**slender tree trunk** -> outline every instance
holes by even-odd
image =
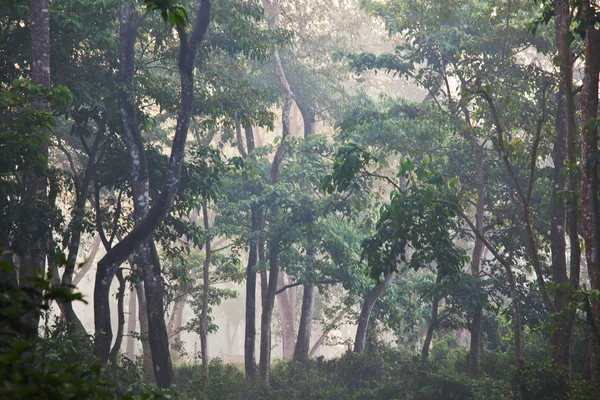
[[[438,293],[438,287],[441,281],[441,275],[438,271],[436,281],[433,294],[432,295],[432,302],[430,318],[429,324],[428,324],[425,338],[421,354],[421,364],[425,365],[427,361],[429,356],[429,352],[434,332],[438,325],[438,317],[439,303],[441,299],[440,295]]]
[[[293,305],[291,289],[295,289],[296,288],[291,288],[276,295],[278,303],[281,321],[283,359],[292,359],[294,352],[295,315],[294,314],[295,308]],[[278,286],[281,287],[285,286],[284,274],[280,272],[278,280]]]
[[[202,304],[200,327],[200,334],[202,358],[202,366],[204,375],[208,377],[209,369],[208,340],[207,335],[207,324],[208,316],[210,283],[209,278],[211,259],[211,245],[210,234],[207,233],[205,244],[205,248],[206,256],[203,265],[203,281]],[[204,231],[208,232],[210,228],[207,204],[207,200],[204,198],[203,209]]]
[[[314,312],[314,283],[305,283],[303,286],[303,294],[301,315],[299,324],[297,340],[294,352],[294,361],[303,361],[307,359],[309,355],[311,334],[312,330],[312,323]]]
[[[169,340],[175,348],[171,354],[172,362],[175,366],[180,362],[181,332],[182,325],[183,319],[183,311],[186,303],[185,298],[181,298],[176,300],[173,308],[171,317],[169,321],[167,332],[168,332]]]
[[[91,252],[84,264],[74,276],[72,281],[72,285],[76,287],[89,271],[94,263],[95,259],[100,247],[101,240],[99,236],[96,236],[93,243]]]
[[[136,331],[137,319],[137,300],[136,296],[135,289],[131,290],[129,295],[128,312],[127,330],[128,334],[126,340],[126,355],[129,360],[135,360],[135,340],[133,335]]]
[[[256,285],[257,279],[256,268],[258,260],[257,236],[260,230],[260,207],[252,207],[251,212],[251,236],[249,240],[249,250],[248,261],[246,271],[246,291],[245,314],[244,352],[245,362],[245,373],[247,378],[252,379],[257,379],[256,356]],[[246,126],[245,131],[247,151],[247,155],[251,155],[255,148],[254,133],[251,126]]]
[[[600,67],[600,33],[591,22],[587,29],[584,44],[585,64],[581,100],[583,128],[582,133],[581,158],[581,199],[582,227],[588,271],[592,289],[600,289],[600,218],[599,214],[597,166],[598,136],[597,120],[598,114],[598,83]],[[600,351],[600,344],[594,338],[592,346],[592,380],[598,380],[600,368],[595,361]],[[593,11],[589,1],[583,1],[584,17],[591,19],[593,15]],[[596,319],[600,313],[597,304],[593,306]]]
[[[154,376],[152,358],[151,350],[148,339],[149,335],[149,328],[147,308],[143,281],[136,278],[135,285],[138,303],[138,310],[140,329],[140,334],[142,338],[142,362],[145,372],[145,381],[155,381]]]
[[[279,268],[280,237],[274,231],[268,243],[269,257],[269,280],[261,316],[261,330],[259,371],[261,379],[268,382],[270,364],[271,348],[271,323],[278,280]],[[270,174],[270,180],[272,185],[278,184],[280,180],[280,168],[284,158],[289,135],[291,130],[290,123],[290,113],[294,100],[294,96],[284,73],[278,50],[273,50],[272,57],[274,71],[278,79],[281,90],[284,97],[284,104],[282,112],[282,138],[273,158]],[[278,0],[263,0],[268,23],[270,29],[277,29],[279,12]],[[273,221],[278,221],[280,210],[275,204],[271,209],[271,214]]]
[[[344,316],[348,311],[348,309],[344,309],[338,313],[327,327],[322,333],[310,350],[308,354],[309,357],[313,357],[318,349],[319,349],[324,342],[329,332],[341,321]]]
[[[377,283],[375,287],[369,291],[365,298],[361,311],[354,344],[354,352],[359,353],[364,352],[366,343],[367,331],[372,310],[377,301],[392,283],[396,274],[395,272],[391,272],[386,275],[384,280]]]
[[[478,368],[481,351],[481,333],[483,317],[483,312],[482,305],[477,299],[474,307],[470,330],[471,338],[469,356],[469,372],[472,377],[477,377],[478,373]],[[483,144],[482,146],[474,142],[476,154],[476,182],[475,182],[477,194],[476,207],[476,226],[480,233],[484,231],[485,188],[484,171],[484,161],[485,157]],[[480,271],[484,245],[480,239],[476,237],[472,255],[471,268],[471,273],[474,278],[476,285],[480,285]]]
[[[50,23],[49,12],[50,4],[49,0],[30,0],[31,18],[31,30],[32,50],[31,73],[32,83],[47,87],[51,86],[50,61]],[[43,277],[46,259],[46,244],[49,227],[45,223],[42,228],[31,233],[32,243],[22,258],[19,270],[19,285],[26,287],[33,288],[33,279]],[[24,199],[26,203],[33,208],[37,203],[43,204],[46,200],[47,194],[47,180],[43,174],[31,167],[25,171],[24,181],[25,189]],[[24,338],[33,338],[38,336],[39,310],[34,310],[23,315],[22,319],[27,329],[24,333]],[[48,149],[44,131],[38,133],[42,138],[40,156],[44,161],[44,166],[47,165]],[[49,111],[50,106],[47,100],[40,96],[35,100],[33,105],[34,109]],[[37,297],[41,303],[41,290],[34,290]]]

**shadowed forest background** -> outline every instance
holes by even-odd
[[[600,234],[598,112],[600,61],[600,2],[594,0],[146,0],[4,0],[0,10],[0,399],[595,399],[600,391]]]

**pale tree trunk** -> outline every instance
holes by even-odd
[[[295,308],[293,299],[295,290],[295,286],[280,293],[276,296],[279,307],[282,333],[282,341],[283,359],[292,359],[294,352],[295,317]],[[286,285],[284,278],[285,274],[279,273],[278,285],[280,288]]]
[[[308,354],[309,357],[313,357],[318,349],[319,349],[324,342],[329,332],[341,321],[344,316],[349,310],[348,309],[344,309],[338,313],[331,322],[328,326],[322,333],[310,350]]]
[[[74,276],[72,281],[72,285],[76,287],[89,271],[94,263],[94,261],[99,250],[100,245],[101,241],[99,236],[96,236],[93,243],[91,252],[84,264]]]
[[[49,0],[30,0],[31,18],[31,34],[32,46],[31,77],[32,83],[47,87],[51,86],[50,61],[50,23],[49,12],[50,4]],[[45,225],[33,233],[32,243],[22,258],[19,270],[19,285],[26,287],[33,288],[33,279],[43,277],[46,259],[47,237],[49,233],[49,226]],[[25,192],[23,197],[25,202],[32,206],[37,203],[44,203],[47,199],[47,181],[43,174],[38,174],[32,166],[25,171],[24,178]],[[39,310],[34,310],[25,314],[22,319],[27,329],[24,333],[25,338],[33,338],[38,336]],[[40,96],[34,101],[33,108],[40,110],[50,111],[50,106],[47,100]],[[48,148],[46,141],[42,139],[40,156],[44,161],[47,166]],[[35,300],[41,302],[41,290],[33,290],[38,298]],[[40,130],[39,135],[44,137],[45,133]]]
[[[421,365],[425,365],[427,361],[429,356],[429,352],[431,344],[435,330],[438,326],[438,314],[439,304],[441,297],[438,292],[438,287],[441,281],[441,275],[438,271],[434,290],[432,296],[432,302],[430,318],[427,328],[426,335],[423,346],[421,354]]]
[[[138,304],[138,310],[140,329],[140,334],[142,337],[142,364],[145,372],[144,379],[147,381],[154,381],[154,374],[153,369],[152,356],[148,338],[149,334],[149,327],[146,301],[144,291],[144,286],[143,281],[136,279],[135,284],[135,292],[137,296]]]
[[[110,316],[110,285],[117,269],[132,253],[136,248],[140,248],[140,259],[145,258],[144,275],[148,314],[149,318],[158,319],[150,332],[150,343],[160,348],[153,352],[153,361],[157,363],[154,369],[157,375],[157,384],[161,387],[168,387],[172,382],[172,371],[168,347],[168,339],[163,315],[160,267],[155,246],[150,236],[168,214],[178,190],[191,116],[194,108],[194,69],[200,45],[204,38],[209,24],[211,4],[209,0],[202,0],[197,6],[195,22],[191,32],[187,32],[183,27],[177,27],[180,43],[178,66],[181,87],[177,121],[169,160],[165,175],[165,183],[150,209],[148,189],[141,191],[141,195],[135,197],[134,205],[142,219],[137,220],[134,228],[99,261],[97,269],[94,292],[95,347],[94,352],[103,362],[108,359],[112,335]],[[123,6],[121,14],[121,32],[120,77],[123,84],[119,96],[124,135],[131,155],[133,191],[142,188],[147,180],[147,168],[142,137],[135,119],[134,83],[134,44],[136,35],[135,22],[135,9],[131,6]]]
[[[586,31],[584,46],[585,65],[581,97],[582,119],[583,124],[581,150],[581,199],[582,227],[587,265],[592,289],[600,289],[600,218],[599,214],[597,170],[598,132],[597,124],[598,110],[598,83],[600,67],[600,32],[595,28],[594,24],[590,24]],[[600,363],[598,359],[600,352],[600,343],[593,337],[592,344],[592,379],[597,381],[600,374]],[[584,17],[592,19],[593,11],[589,1],[584,1],[582,6],[584,11]],[[594,312],[596,319],[600,316],[600,311],[598,305],[594,305]]]
[[[172,362],[174,365],[178,364],[180,357],[179,347],[181,344],[181,329],[183,321],[183,311],[186,303],[183,290],[176,294],[178,295],[174,302],[173,307],[167,328],[169,342],[173,344],[176,349],[173,350],[171,354]]]
[[[475,302],[470,329],[471,337],[469,356],[469,372],[472,377],[477,377],[478,373],[478,368],[481,351],[481,333],[483,317],[483,313],[482,304],[478,301]],[[476,179],[475,183],[477,195],[476,204],[476,226],[480,233],[484,231],[485,186],[484,175],[484,150],[483,145],[476,144],[474,140],[476,155]],[[483,242],[476,236],[472,255],[471,268],[471,273],[474,278],[476,285],[480,285],[480,271],[483,252]]]
[[[378,300],[392,283],[395,277],[396,273],[393,271],[387,274],[383,280],[378,282],[374,288],[372,288],[366,296],[361,311],[354,344],[354,352],[359,353],[364,352],[366,343],[367,332],[372,309]]]
[[[272,231],[268,245],[269,255],[269,279],[263,308],[261,316],[261,330],[259,372],[262,380],[268,381],[271,355],[271,325],[279,272],[279,254],[281,245],[279,235]],[[272,185],[278,184],[280,180],[280,169],[285,153],[287,142],[290,132],[290,113],[294,100],[294,96],[290,88],[284,72],[278,50],[273,50],[272,59],[275,73],[278,79],[281,91],[284,96],[284,104],[282,112],[282,137],[273,159],[270,174],[270,180]],[[277,0],[270,1],[263,0],[270,30],[278,28],[278,19],[279,9]],[[280,209],[274,205],[271,209],[271,216],[274,222],[279,219]]]
[[[209,362],[207,328],[208,317],[210,281],[209,281],[211,258],[211,244],[210,235],[208,232],[210,228],[207,204],[207,200],[204,198],[203,207],[203,215],[204,229],[206,233],[205,248],[206,256],[203,265],[203,279],[202,302],[202,306],[200,324],[200,335],[202,359],[202,367],[204,375],[208,377],[209,369]]]
[[[127,330],[128,334],[126,340],[126,355],[129,360],[135,360],[135,340],[133,335],[136,331],[137,319],[137,301],[135,290],[136,289],[132,289],[129,294],[128,313]]]
[[[116,276],[119,282],[119,287],[117,295],[117,304],[118,323],[116,339],[110,354],[109,359],[112,363],[116,365],[121,347],[122,343],[125,323],[124,306],[124,296],[126,288],[126,282],[123,276],[122,269],[123,268],[119,268],[116,273]]]

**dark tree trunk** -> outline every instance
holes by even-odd
[[[253,379],[257,377],[255,348],[256,344],[256,278],[257,280],[256,268],[258,259],[257,248],[257,240],[255,235],[258,231],[258,213],[254,208],[251,213],[252,223],[252,236],[249,243],[249,253],[246,274],[246,284],[245,339],[245,373],[248,378]]]
[[[600,33],[591,22],[586,31],[584,46],[585,65],[581,98],[583,128],[582,133],[581,156],[581,199],[582,227],[587,265],[592,289],[600,289],[600,219],[598,205],[598,183],[597,172],[598,130],[595,122],[598,116],[598,82],[600,67]],[[593,11],[589,1],[583,1],[584,17],[592,19]],[[592,362],[592,376],[594,380],[598,379],[600,367]],[[592,354],[598,354],[600,345],[594,338],[592,346],[594,350]],[[595,304],[594,311],[598,318],[598,308]]]
[[[151,238],[153,232],[168,214],[179,186],[190,120],[194,106],[194,68],[200,44],[203,40],[209,24],[211,4],[209,0],[202,0],[197,9],[196,18],[192,32],[188,34],[183,27],[177,28],[180,40],[180,50],[178,64],[181,87],[177,121],[171,152],[165,176],[165,183],[152,207],[127,235],[102,258],[98,264],[94,292],[94,312],[96,339],[95,344],[95,353],[103,362],[108,359],[112,334],[109,295],[110,285],[117,269],[136,248],[146,247],[145,253],[156,261],[155,250]],[[135,117],[135,101],[131,98],[133,90],[134,71],[135,11],[132,6],[123,6],[121,18],[121,60],[120,71],[123,87],[119,94],[124,135],[130,149],[134,190],[147,176],[143,143]],[[163,321],[160,327],[160,342],[168,344],[162,309],[151,309],[163,300],[151,295],[148,299],[148,312],[160,317]],[[144,271],[145,279],[160,286],[160,265],[154,261],[149,271]],[[135,197],[134,206],[150,206],[147,191],[142,191],[142,198]],[[159,386],[170,380],[171,371],[156,371],[169,377],[158,382]],[[161,294],[157,287],[144,288],[156,295]]]
[[[438,325],[438,315],[439,303],[441,298],[438,292],[438,287],[441,280],[441,275],[438,271],[436,279],[436,282],[432,296],[432,302],[430,318],[427,328],[426,335],[423,346],[421,354],[421,365],[425,365],[427,361],[429,356],[429,352],[434,332]]]
[[[354,352],[360,353],[364,352],[366,343],[367,331],[372,310],[377,301],[392,283],[396,274],[395,272],[391,272],[386,275],[384,280],[377,283],[375,287],[371,289],[365,298],[361,311],[354,344]]]
[[[136,331],[137,319],[137,300],[136,296],[135,289],[130,291],[129,297],[128,310],[127,332],[128,332],[126,340],[126,355],[129,360],[135,360],[135,340],[133,335]]]
[[[478,368],[481,351],[481,334],[483,315],[482,305],[477,299],[474,307],[470,329],[471,337],[469,356],[469,372],[472,377],[477,377],[478,373]],[[475,184],[477,193],[476,210],[476,226],[480,233],[484,231],[485,188],[484,173],[484,160],[485,156],[483,146],[474,142],[476,154],[476,180]],[[474,278],[476,286],[480,284],[480,272],[484,243],[476,236],[472,255],[471,268],[471,273]]]
[[[314,283],[305,283],[303,286],[303,294],[301,315],[299,324],[297,340],[294,352],[294,361],[303,361],[307,359],[309,355],[311,334],[312,330],[312,323],[314,311]]]
[[[200,324],[200,335],[202,358],[202,367],[204,375],[208,377],[209,369],[209,365],[207,325],[208,317],[210,280],[209,282],[211,258],[211,244],[210,235],[208,232],[210,228],[207,204],[207,200],[204,198],[203,207],[203,215],[204,229],[207,234],[205,242],[205,248],[206,256],[203,265],[203,281],[202,302],[202,306]]]
[[[32,83],[47,87],[51,86],[50,59],[50,21],[49,14],[50,4],[49,0],[30,0],[31,22],[32,55],[31,66],[31,77]],[[21,259],[19,271],[19,285],[26,287],[33,288],[33,279],[43,277],[46,260],[47,237],[49,233],[49,226],[45,223],[42,228],[30,233],[32,239],[31,244]],[[43,171],[38,170],[32,166],[25,171],[24,182],[25,188],[24,199],[28,205],[33,206],[37,203],[43,204],[47,199],[47,180]],[[23,315],[22,320],[27,329],[24,333],[24,338],[33,338],[38,336],[39,310],[34,310]],[[48,149],[44,131],[37,133],[42,137],[40,155],[43,159],[44,167],[47,165]],[[41,96],[35,99],[33,106],[35,109],[49,111],[50,106],[47,100]],[[41,291],[36,289],[34,294],[40,298],[35,300],[41,302]]]
[[[261,210],[258,206],[251,209],[251,236],[249,240],[249,250],[248,261],[246,271],[246,284],[245,317],[244,351],[245,365],[245,373],[247,378],[252,379],[257,379],[256,354],[256,287],[257,277],[256,270],[258,259],[257,236],[260,230],[260,214]],[[251,126],[246,126],[245,130],[247,153],[251,155],[255,148],[254,133]],[[241,153],[242,157],[245,154]]]

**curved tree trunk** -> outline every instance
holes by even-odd
[[[138,248],[144,248],[145,258],[152,259],[151,268],[144,268],[144,279],[155,286],[144,288],[150,295],[148,302],[148,312],[163,319],[159,334],[160,341],[168,354],[168,342],[162,309],[155,308],[163,301],[160,295],[160,267],[154,246],[151,239],[152,234],[169,212],[179,187],[181,170],[184,158],[190,120],[194,107],[194,69],[200,45],[204,38],[209,24],[211,4],[209,0],[202,0],[198,6],[193,28],[189,35],[183,27],[178,27],[180,46],[178,65],[181,87],[177,120],[170,157],[165,175],[165,183],[150,209],[148,193],[145,189],[140,197],[135,197],[134,206],[147,210],[129,233],[98,262],[94,293],[95,346],[94,352],[103,362],[108,359],[112,334],[109,294],[111,282],[118,267]],[[121,15],[121,33],[120,75],[123,87],[119,95],[124,135],[130,151],[131,157],[133,189],[147,181],[147,168],[142,137],[135,118],[134,83],[134,43],[136,35],[135,22],[135,7],[123,5]],[[159,386],[170,383],[172,371],[156,370],[157,373],[164,374],[165,379],[160,378]]]
[[[329,332],[341,321],[344,316],[349,310],[348,309],[344,309],[338,313],[331,322],[328,326],[322,333],[310,350],[308,354],[309,357],[313,357],[317,351],[324,342]]]
[[[117,295],[117,307],[118,323],[116,339],[108,359],[112,362],[110,363],[116,364],[118,360],[118,356],[121,348],[123,337],[125,323],[124,306],[124,297],[126,286],[126,282],[123,276],[122,268],[118,268],[116,275],[119,282],[119,287]]]
[[[280,239],[276,233],[272,232],[272,238],[268,241],[269,263],[269,280],[261,316],[261,329],[260,350],[259,371],[261,379],[268,381],[271,355],[271,323],[278,280],[279,266]],[[272,185],[278,184],[280,180],[280,168],[284,158],[287,140],[290,134],[290,113],[294,100],[294,96],[290,88],[284,72],[278,50],[273,50],[272,57],[274,71],[278,79],[281,90],[284,97],[284,104],[282,112],[282,135],[280,143],[275,153],[271,167],[270,180]],[[277,0],[263,0],[268,23],[270,29],[276,29],[278,25],[279,8]],[[275,205],[271,209],[272,220],[277,221],[281,210]]]
[[[395,272],[391,272],[386,275],[384,280],[377,283],[375,287],[371,289],[365,298],[361,311],[354,344],[354,352],[361,353],[365,350],[367,331],[372,310],[377,301],[392,283],[396,274]]]

